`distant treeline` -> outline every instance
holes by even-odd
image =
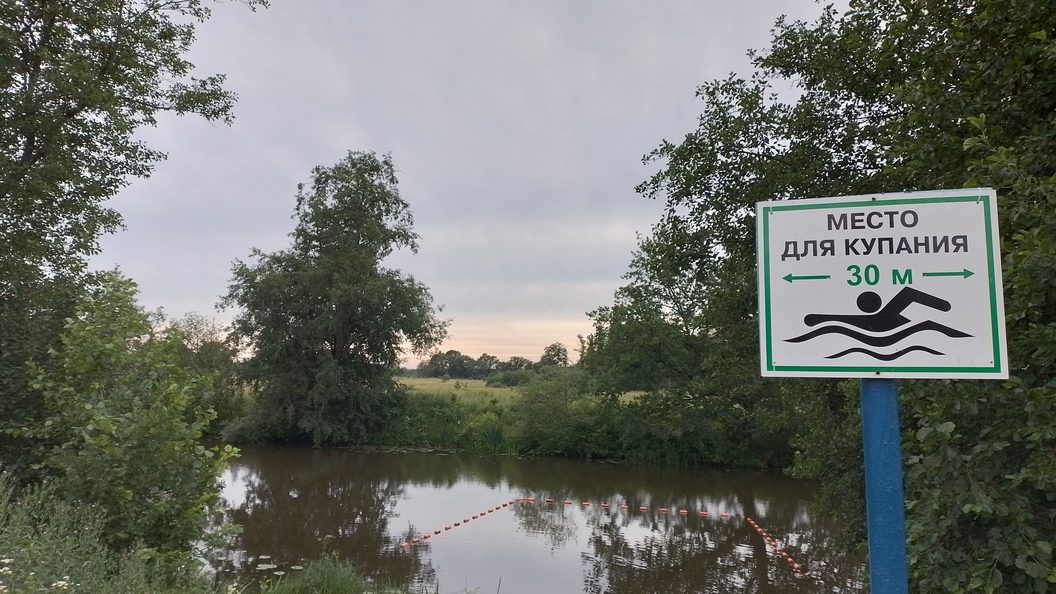
[[[417,377],[429,377],[451,379],[487,379],[498,380],[489,382],[496,385],[518,385],[525,382],[514,378],[530,377],[522,373],[552,367],[567,367],[570,363],[567,348],[559,341],[546,346],[538,362],[518,355],[505,360],[486,353],[475,359],[456,350],[433,353],[428,359],[424,360],[414,369],[401,370],[405,375]]]

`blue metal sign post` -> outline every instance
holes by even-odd
[[[904,513],[903,483],[897,386],[895,380],[862,378],[861,383],[861,399],[865,470],[866,496],[871,591],[878,594],[906,594],[908,590],[908,578]]]

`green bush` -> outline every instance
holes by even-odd
[[[428,394],[412,393],[402,400],[400,408],[392,416],[391,421],[371,440],[380,445],[391,446],[423,446],[443,448],[457,448],[466,413],[455,396],[443,396]]]
[[[508,453],[512,450],[507,438],[510,416],[508,398],[502,398],[480,391],[467,390],[465,394],[437,394],[414,391],[401,400],[399,408],[390,421],[372,440],[375,444],[387,446],[410,447],[454,448],[490,453]]]
[[[511,408],[513,420],[513,441],[519,451],[530,454],[583,457],[611,457],[617,454],[619,442],[619,412],[610,400],[595,396],[589,388],[589,379],[580,369],[555,367],[538,374],[534,380],[520,388],[521,395]]]
[[[150,560],[150,551],[139,548],[123,553],[114,553],[106,545],[106,518],[99,508],[82,506],[60,499],[53,487],[33,488],[16,499],[12,482],[7,476],[0,476],[0,592],[14,593],[48,591],[91,594],[139,594],[148,592],[162,594],[203,594],[211,590],[196,574],[197,565],[193,563],[171,564],[162,569]]]
[[[502,453],[506,451],[506,431],[503,418],[499,411],[493,409],[483,411],[473,416],[466,425],[459,441],[465,448],[490,453]]]
[[[226,461],[236,453],[230,448],[205,448],[199,441],[214,415],[199,404],[208,400],[209,381],[179,364],[179,340],[152,334],[148,316],[134,305],[135,284],[115,274],[104,275],[99,289],[85,298],[67,324],[49,368],[32,368],[32,386],[42,394],[47,416],[39,425],[11,430],[33,441],[40,453],[40,468],[51,478],[58,495],[68,501],[80,501],[97,509],[105,524],[105,542],[119,550],[140,543],[159,556],[184,553],[201,536],[208,508],[218,499],[218,476]]]
[[[531,371],[523,370],[500,372],[485,379],[486,385],[490,387],[515,387],[524,385],[533,380],[538,374]]]

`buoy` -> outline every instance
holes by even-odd
[[[420,540],[417,538],[415,538],[411,540],[411,544],[414,545],[419,544]]]
[[[702,511],[698,512],[700,517],[708,517],[709,513],[705,511]]]
[[[535,503],[536,501],[537,500],[533,497],[529,497],[527,501],[530,503]]]
[[[659,512],[664,514],[668,513],[668,508],[662,507],[660,509],[659,507]]]
[[[680,514],[678,515],[688,515],[688,510],[684,509],[680,509],[678,513]]]
[[[610,505],[609,503],[603,503],[602,502],[601,507],[605,509],[609,509]]]
[[[432,537],[431,536],[430,534],[424,534],[422,538],[423,541],[428,539]]]
[[[452,526],[449,525],[444,527],[444,530],[447,531],[451,530]],[[458,525],[457,522],[456,525]]]
[[[407,548],[410,546],[409,543],[405,542],[403,542],[399,545],[403,548]]]
[[[506,503],[503,503],[502,506],[504,508],[508,506],[510,504]]]
[[[568,505],[572,504],[572,501],[568,499],[567,498],[564,502],[564,504]]]
[[[441,532],[441,530],[437,529],[438,530],[434,530],[433,534],[435,535],[439,535]]]
[[[797,570],[797,571],[802,569],[801,565],[797,563],[793,563],[793,568]]]
[[[472,515],[471,518],[472,519],[476,519],[480,516],[476,515]]]
[[[622,504],[618,507],[620,507],[620,509],[627,509],[629,508],[628,504]]]
[[[544,501],[547,503],[554,503],[554,499],[550,498],[548,498]]]
[[[639,509],[640,512],[644,512],[648,510],[647,506],[640,506]]]
[[[589,506],[590,504],[590,502],[588,501],[583,501],[582,504],[582,506]]]

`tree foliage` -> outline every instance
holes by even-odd
[[[268,254],[255,249],[252,263],[236,262],[226,304],[240,308],[233,326],[234,337],[253,354],[246,365],[247,377],[258,385],[256,406],[242,428],[244,438],[307,440],[317,443],[361,442],[377,429],[391,410],[397,389],[392,377],[405,343],[420,354],[440,343],[446,332],[446,322],[439,320],[427,288],[409,276],[383,266],[383,260],[397,248],[418,249],[409,206],[399,195],[392,159],[372,153],[351,152],[334,166],[313,168],[311,184],[298,186],[291,248]]]
[[[612,307],[600,307],[589,314],[593,322],[593,332],[583,340],[581,356],[578,365],[589,372],[596,382],[596,389],[604,393],[619,394],[630,391],[651,391],[683,385],[691,379],[696,371],[697,337],[683,333],[677,324],[663,315],[655,303],[644,303],[625,297],[627,288],[618,293],[618,301]]]
[[[545,347],[538,363],[540,367],[554,366],[561,367],[565,367],[569,366],[570,362],[567,348],[561,342],[555,342]]]
[[[209,381],[208,399],[200,404],[205,408],[212,409],[216,416],[208,429],[209,435],[218,435],[228,425],[248,412],[247,388],[238,377],[237,351],[226,341],[229,329],[219,324],[216,320],[200,314],[190,313],[173,320],[160,319],[155,323],[178,342],[177,349],[181,365]]]
[[[148,147],[134,135],[143,125],[154,125],[159,112],[194,113],[211,120],[231,121],[234,95],[222,88],[223,76],[192,77],[193,66],[185,57],[194,39],[195,24],[209,17],[209,7],[200,0],[161,2],[149,0],[108,0],[87,6],[55,0],[17,0],[0,6],[0,84],[0,236],[0,274],[15,266],[65,268],[85,254],[95,253],[97,237],[120,226],[120,215],[102,204],[133,177],[144,177],[163,154]],[[262,0],[245,0],[250,7],[267,4]]]
[[[436,377],[452,379],[479,379],[490,373],[490,368],[486,369],[478,365],[476,360],[454,349],[446,351],[434,353],[419,365],[418,370],[419,374],[425,377]]]
[[[134,136],[141,127],[155,125],[160,113],[198,114],[210,120],[231,121],[234,95],[222,87],[223,75],[194,77],[194,67],[185,57],[194,39],[196,25],[209,17],[209,1],[106,0],[92,3],[74,3],[57,0],[14,0],[0,3],[0,418],[20,426],[38,417],[43,407],[38,393],[30,389],[25,363],[31,359],[46,366],[48,349],[57,347],[64,320],[73,314],[75,305],[96,282],[93,276],[85,273],[85,258],[98,251],[98,238],[121,227],[120,215],[104,204],[132,178],[145,176],[163,155]],[[22,477],[31,460],[32,443],[6,435],[0,438],[0,459]],[[266,0],[242,0],[251,8],[266,5]]]
[[[642,245],[614,308],[644,309],[678,329],[701,365],[685,386],[698,402],[709,399],[726,410],[744,409],[753,432],[773,418],[790,419],[794,426],[773,426],[763,435],[748,433],[761,444],[797,448],[796,473],[822,479],[830,496],[826,508],[861,520],[860,438],[856,390],[846,382],[758,379],[753,203],[763,200],[989,185],[998,189],[1007,319],[1012,377],[1008,382],[906,382],[903,396],[911,573],[915,591],[1049,592],[1056,578],[1052,549],[1056,525],[1056,366],[1056,285],[1052,282],[1056,257],[1056,12],[1042,0],[860,0],[842,15],[829,7],[815,23],[778,21],[771,48],[754,56],[755,74],[746,80],[734,76],[702,85],[703,113],[696,128],[678,143],[665,142],[647,158],[663,162],[663,169],[638,188],[647,197],[666,201],[665,214]],[[778,84],[795,86],[794,98],[786,101],[774,91]],[[598,343],[619,331],[602,319]]]
[[[99,288],[79,303],[76,315],[68,320],[50,366],[31,366],[32,387],[43,395],[45,419],[29,426],[7,426],[8,432],[31,437],[39,449],[40,465],[64,499],[98,507],[106,521],[106,543],[121,549],[138,543],[162,553],[186,551],[201,534],[209,505],[216,500],[219,474],[233,450],[205,447],[199,442],[214,413],[199,404],[208,399],[209,380],[180,365],[181,340],[177,335],[152,335],[149,317],[135,306],[135,284],[113,273],[102,276]]]

